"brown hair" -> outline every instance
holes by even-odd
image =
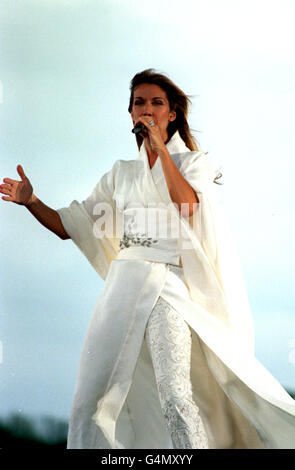
[[[130,95],[128,111],[131,113],[133,104],[134,94],[135,88],[142,84],[153,84],[157,85],[165,91],[168,99],[170,110],[176,111],[176,119],[168,124],[167,132],[168,134],[168,139],[170,140],[174,133],[178,130],[180,136],[188,148],[192,151],[199,151],[198,146],[192,134],[187,121],[189,107],[191,104],[189,97],[165,75],[157,72],[152,67],[136,74],[130,82]],[[136,137],[138,148],[142,145],[143,138],[137,134]],[[221,172],[213,181],[217,183],[215,180],[221,177]]]

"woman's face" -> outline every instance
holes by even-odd
[[[168,139],[167,129],[169,122],[173,121],[176,117],[175,111],[170,111],[169,104],[166,93],[162,88],[154,84],[142,84],[135,88],[131,113],[133,124],[136,125],[139,117],[146,116],[157,123],[160,129],[163,140],[166,143]]]

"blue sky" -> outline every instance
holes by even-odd
[[[294,197],[293,193],[295,141],[294,137],[295,89],[294,28],[295,6],[293,1],[235,0],[181,1],[151,0],[143,6],[142,2],[127,0],[55,0],[31,1],[2,0],[0,7],[0,78],[2,86],[2,102],[0,106],[1,148],[1,177],[17,178],[16,165],[22,165],[34,188],[35,195],[52,208],[66,207],[73,199],[82,200],[89,195],[99,178],[119,159],[134,159],[138,155],[128,111],[129,83],[135,73],[149,67],[165,72],[189,95],[194,95],[190,126],[200,131],[196,135],[201,146],[222,169],[224,185],[219,195],[226,208],[239,249],[255,325],[257,357],[285,387],[295,390],[294,245]],[[3,357],[0,366],[0,417],[13,410],[31,414],[48,414],[68,418],[82,344],[92,311],[104,283],[70,240],[62,241],[39,224],[26,209],[0,199],[1,239],[1,289],[0,320]]]

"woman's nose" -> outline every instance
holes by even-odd
[[[151,104],[147,103],[146,102],[143,108],[143,115],[151,115],[152,113],[152,108]]]

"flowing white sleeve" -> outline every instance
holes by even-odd
[[[116,162],[111,170],[102,176],[102,177],[96,185],[89,197],[81,202],[73,200],[68,207],[59,208],[57,211],[60,217],[65,230],[76,245],[83,253],[100,276],[104,279],[106,278],[111,261],[117,257],[120,237],[116,237],[116,205],[113,196],[115,188],[118,166],[118,162]],[[103,215],[103,220],[105,224],[103,228],[108,227],[108,231],[101,230],[102,235],[98,235],[98,228],[102,223],[97,224],[99,220],[99,215]]]
[[[197,194],[199,201],[197,210],[188,222],[183,222],[197,257],[197,262],[187,268],[189,279],[192,285],[192,289],[198,297],[198,286],[194,284],[194,279],[200,278],[199,285],[206,286],[202,289],[207,297],[207,303],[209,311],[221,319],[237,333],[250,350],[254,353],[254,333],[253,322],[236,242],[232,236],[232,231],[224,207],[218,202],[217,191],[222,190],[222,186],[214,183],[214,179],[219,173],[211,162],[208,155],[202,152],[190,152],[183,158],[180,168],[182,174]],[[208,292],[212,292],[211,301],[208,297]],[[201,280],[201,270],[204,274]]]

